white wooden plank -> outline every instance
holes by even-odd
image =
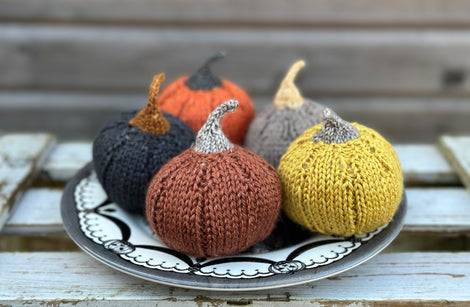
[[[444,155],[453,167],[456,172],[469,191],[470,191],[470,136],[442,136],[439,140],[438,144]]]
[[[79,169],[92,160],[92,147],[90,142],[64,142],[54,148],[54,149],[48,157],[40,172],[40,178],[56,181],[66,181],[73,177]]]
[[[189,306],[225,306],[243,302],[255,306],[298,306],[309,303],[315,306],[335,306],[339,304],[349,306],[367,306],[376,303],[382,306],[398,304],[405,306],[415,303],[428,306],[432,306],[444,303],[470,304],[470,253],[399,253],[381,254],[359,266],[334,277],[298,286],[278,289],[236,293],[224,292],[213,292],[183,289],[161,285],[132,277],[112,269],[81,252],[54,252],[52,253],[0,253],[0,303],[15,306],[23,304],[78,305],[108,306],[112,304],[139,306],[169,305],[180,306],[183,302]]]
[[[26,191],[19,203],[18,207],[7,222],[2,233],[5,234],[29,236],[44,235],[61,235],[65,233],[60,213],[60,203],[63,189],[35,188],[31,188]]]
[[[3,0],[0,18],[8,20],[27,20],[79,22],[134,23],[162,23],[179,24],[183,23],[214,24],[219,24],[296,25],[307,26],[311,25],[354,26],[422,26],[431,25],[456,26],[469,25],[468,12],[470,8],[468,2],[464,0],[408,0],[404,1],[370,0],[355,1],[353,5],[349,0],[291,0],[287,1],[279,0],[243,0],[231,1],[209,0],[188,1],[182,0],[135,0],[131,2],[127,1],[105,0],[96,1],[92,0],[71,1],[49,0]]]
[[[15,205],[24,191],[32,181],[37,172],[42,165],[46,157],[54,144],[54,136],[47,134],[10,134],[0,137],[0,229],[2,229]]]
[[[29,24],[2,24],[0,28],[1,64],[5,74],[0,75],[0,86],[6,89],[50,89],[70,91],[77,90],[120,92],[133,91],[145,93],[152,75],[162,71],[167,73],[168,80],[172,80],[184,73],[193,72],[207,56],[220,49],[228,51],[229,58],[217,64],[214,70],[222,76],[232,80],[253,94],[273,95],[288,65],[300,57],[304,58],[308,64],[298,80],[299,87],[307,94],[388,94],[410,96],[448,93],[470,95],[470,78],[466,77],[470,66],[470,33],[465,30],[395,30],[379,31],[364,29],[250,29],[237,28],[197,29],[190,27],[171,28],[157,27],[112,27]]]
[[[394,145],[394,148],[399,158],[406,184],[458,184],[460,181],[453,169],[437,148],[433,145],[411,145]]]
[[[442,235],[453,233],[470,233],[470,194],[463,188],[406,188],[408,199],[408,210],[405,219],[404,231],[409,232],[438,233]]]
[[[433,145],[414,145],[396,144],[394,147],[400,160],[406,184],[442,184],[446,185],[455,184],[459,184],[460,181],[453,169],[437,148]],[[57,145],[51,153],[41,170],[41,177],[56,181],[67,181],[82,167],[87,163],[92,160],[91,149],[92,144],[89,142],[64,142]]]
[[[470,194],[463,188],[406,188],[408,199],[408,210],[403,231],[407,233],[432,233],[437,235],[460,234],[470,234]],[[27,190],[20,202],[17,209],[8,221],[2,233],[4,234],[30,236],[35,235],[63,235],[64,231],[60,214],[60,201],[62,194],[62,189],[35,188]]]

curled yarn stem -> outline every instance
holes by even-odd
[[[157,99],[161,84],[165,78],[165,74],[161,73],[162,74],[155,75],[152,82],[150,86],[149,93],[148,103],[146,107],[140,111],[129,121],[129,125],[136,127],[145,132],[156,135],[165,135],[171,129],[170,124],[158,108]]]
[[[335,144],[345,143],[352,140],[359,138],[360,134],[358,130],[348,122],[339,117],[339,116],[330,109],[326,108],[323,113],[323,124],[321,128],[317,131],[311,139],[317,142],[321,141],[326,144],[330,144],[337,143]]]
[[[198,132],[196,137],[195,144],[193,148],[195,152],[201,152],[207,154],[216,152],[221,151],[225,151],[230,149],[234,146],[227,138],[223,132],[220,125],[220,120],[223,116],[229,112],[234,112],[238,106],[239,102],[235,100],[228,100],[221,104],[215,109],[211,113],[205,123]]]
[[[208,58],[204,63],[197,71],[197,72],[188,78],[185,83],[190,89],[195,90],[203,90],[208,91],[216,87],[222,87],[222,81],[219,77],[212,73],[210,69],[210,65],[220,59],[225,58],[225,52],[220,51]]]
[[[295,109],[305,104],[305,99],[303,98],[294,82],[294,80],[298,73],[305,65],[305,61],[301,60],[294,63],[290,68],[282,82],[275,96],[274,101],[274,106],[278,109],[282,109],[286,108]]]

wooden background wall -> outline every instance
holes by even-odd
[[[463,0],[245,0],[68,0],[0,0],[0,131],[50,131],[65,139],[91,139],[105,120],[113,113],[145,106],[147,91],[153,73],[167,72],[167,84],[182,74],[194,71],[206,57],[219,50],[226,50],[228,57],[214,66],[214,71],[246,88],[252,96],[258,110],[270,102],[281,78],[290,64],[301,57],[308,62],[297,83],[305,96],[323,103],[335,110],[347,120],[361,122],[375,128],[394,142],[434,142],[437,136],[444,133],[470,133],[470,2]]]

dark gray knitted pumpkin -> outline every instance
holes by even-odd
[[[146,191],[147,187],[155,173],[169,160],[191,146],[195,138],[195,134],[189,126],[176,117],[159,111],[157,105],[157,97],[161,83],[164,79],[164,74],[159,74],[154,77],[149,93],[148,106],[139,112],[135,111],[121,114],[107,122],[95,139],[93,145],[93,162],[98,179],[111,200],[129,212],[144,213]]]
[[[282,83],[274,99],[274,103],[268,106],[258,114],[252,122],[245,137],[245,147],[261,156],[277,169],[280,159],[287,149],[289,145],[307,129],[321,122],[323,117],[323,111],[325,107],[315,102],[302,97],[294,83],[294,79],[301,68],[305,66],[305,61],[298,61],[292,65]]]

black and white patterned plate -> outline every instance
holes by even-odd
[[[235,291],[254,290],[289,286],[326,278],[352,268],[369,259],[385,248],[398,234],[402,227],[407,205],[404,197],[392,221],[387,225],[364,235],[348,237],[335,237],[307,232],[294,225],[286,219],[282,219],[270,237],[244,253],[232,256],[213,258],[198,258],[186,255],[168,248],[155,236],[143,216],[128,213],[110,201],[98,181],[90,163],[80,171],[66,186],[62,200],[61,209],[62,218],[67,232],[77,245],[93,257],[118,270],[141,278],[169,285],[198,289]]]

